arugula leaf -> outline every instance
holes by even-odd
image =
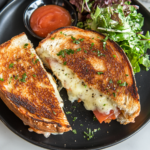
[[[79,18],[80,22],[78,22],[78,26],[85,29],[91,29],[99,32],[104,34],[110,39],[116,42],[117,42],[127,55],[131,63],[134,73],[140,72],[141,70],[140,65],[144,66],[146,71],[148,71],[150,67],[150,63],[149,56],[146,54],[148,49],[150,49],[150,34],[148,30],[145,35],[141,34],[141,33],[144,22],[144,18],[143,18],[142,14],[138,13],[136,9],[137,9],[137,6],[130,5],[130,0],[120,1],[116,1],[114,2],[113,0],[107,1],[108,0],[100,1],[92,1],[80,0],[82,1],[76,0],[70,0],[71,3],[77,6],[79,12],[81,13],[81,5],[82,5],[84,13],[80,14],[81,17]],[[86,5],[87,3],[90,7],[90,12],[86,9]],[[106,42],[105,40],[103,43],[104,48],[105,48]],[[84,15],[85,11],[87,14],[86,18]],[[82,20],[82,16],[84,16],[85,20]]]

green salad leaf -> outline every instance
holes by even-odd
[[[125,5],[117,4],[112,5],[104,7],[100,7],[97,5],[96,9],[93,9],[90,13],[90,17],[92,18],[87,18],[86,20],[82,22],[78,22],[77,26],[81,28],[94,30],[104,34],[114,41],[117,42],[127,55],[132,65],[134,73],[140,72],[141,70],[141,65],[144,66],[145,70],[148,71],[150,67],[150,63],[149,56],[147,53],[147,50],[150,49],[150,35],[148,30],[144,36],[142,33],[142,29],[144,22],[144,20],[143,15],[137,12],[137,8],[134,6],[130,5],[130,2],[126,2]]]

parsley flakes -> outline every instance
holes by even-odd
[[[4,79],[2,78],[0,78],[0,81],[4,81]]]
[[[77,50],[78,52],[81,51],[81,48],[78,48]]]
[[[118,80],[117,83],[120,84],[121,82],[121,80]]]
[[[27,48],[28,44],[27,42],[25,45],[24,43],[24,48]]]
[[[119,84],[119,86],[127,86],[129,84],[126,82]]]
[[[72,114],[72,112],[68,112],[70,111],[66,112],[66,114]]]
[[[64,65],[66,65],[67,64],[66,60],[63,64]]]
[[[38,64],[36,63],[40,60],[38,59],[35,60],[35,62],[33,58],[32,60],[33,64]]]
[[[113,83],[112,79],[110,79],[109,83]]]
[[[73,121],[77,120],[77,117],[74,117]]]
[[[74,50],[70,49],[66,49],[59,51],[57,54],[57,56],[63,56],[61,57],[65,58],[65,54],[71,55],[69,54],[74,54]]]
[[[56,115],[56,113],[57,112],[53,111],[53,114]]]
[[[107,45],[106,41],[108,40],[108,36],[106,36],[105,39],[101,40],[102,43],[103,41],[103,48],[105,51],[106,47],[106,43]]]
[[[9,66],[9,68],[13,68],[14,64],[15,63],[11,63]]]
[[[116,95],[117,94],[113,93],[113,96],[116,97]]]
[[[94,45],[94,43],[91,43],[91,46],[90,48],[91,50]]]
[[[15,80],[17,80],[19,75],[17,75],[13,78],[15,78]]]
[[[77,133],[76,129],[74,129],[71,131],[75,134],[77,134]]]
[[[22,77],[19,81],[23,82],[27,82],[26,81],[27,76],[25,72],[22,76]]]
[[[103,74],[103,72],[97,72],[98,76],[99,75]]]

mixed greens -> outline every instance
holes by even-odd
[[[144,19],[141,14],[137,12],[138,6],[132,5],[130,0],[70,0],[70,4],[71,3],[76,6],[78,13],[78,17],[79,21],[77,25],[77,26],[81,28],[94,30],[104,34],[112,40],[116,42],[120,45],[127,55],[132,65],[134,73],[140,72],[140,66],[144,66],[145,70],[148,71],[150,66],[150,63],[149,56],[147,53],[147,49],[150,48],[150,35],[148,30],[146,34],[147,35],[143,35],[142,27],[144,23]]]

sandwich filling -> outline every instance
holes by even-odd
[[[101,93],[96,89],[95,89],[92,87],[87,86],[85,82],[79,79],[76,74],[73,73],[73,71],[64,65],[58,62],[52,58],[48,59],[46,57],[46,59],[49,63],[50,68],[52,69],[54,74],[60,79],[63,87],[67,89],[68,97],[68,99],[72,102],[74,102],[76,100],[83,101],[84,105],[87,110],[93,111],[96,117],[99,121],[101,124],[104,120],[106,122],[110,122],[111,119],[116,119],[120,113],[119,109],[118,109],[116,104],[111,101],[110,97]]]

